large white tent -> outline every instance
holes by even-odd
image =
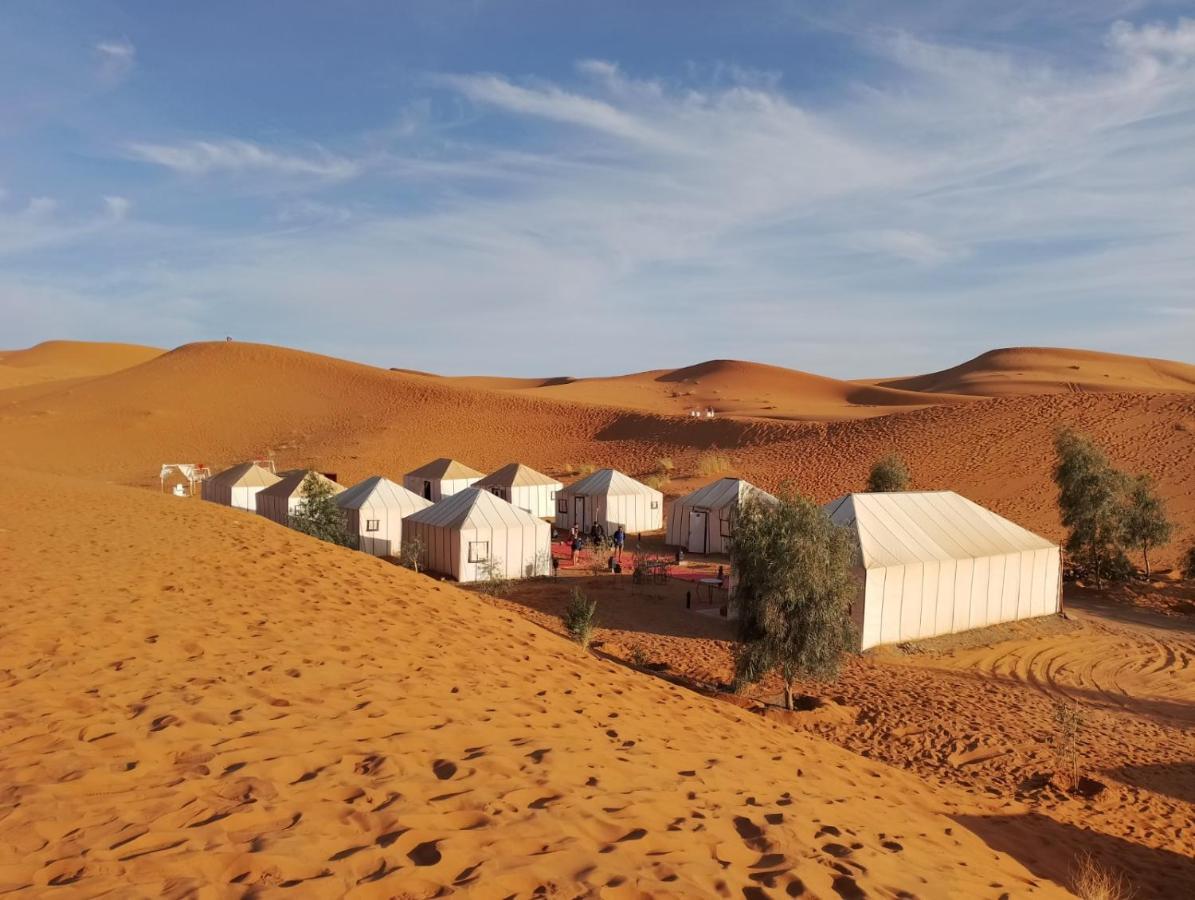
[[[221,472],[201,483],[201,499],[249,511],[256,511],[256,496],[260,491],[277,483],[280,479],[276,474],[252,462],[246,462]]]
[[[331,486],[333,494],[338,494],[344,491],[343,487],[320,473],[302,469],[285,471],[276,483],[259,491],[256,496],[256,510],[258,514],[283,525],[289,525],[290,516],[298,506],[302,499],[302,485],[307,476],[313,474],[321,481]]]
[[[551,518],[555,513],[557,493],[564,487],[560,482],[523,464],[512,462],[479,480],[473,486],[484,489],[539,518]]]
[[[672,546],[682,546],[690,553],[708,554],[729,553],[734,518],[741,502],[753,496],[767,502],[775,502],[774,496],[743,480],[734,478],[722,478],[674,501],[669,512],[666,543]]]
[[[456,460],[447,458],[438,458],[406,474],[403,483],[408,490],[434,503],[472,485],[481,478],[483,474]]]
[[[860,634],[860,648],[926,638],[1010,621],[1057,613],[1061,603],[1061,558],[1058,546],[951,491],[846,494],[825,507],[832,521],[849,528],[858,540],[861,570],[860,597],[851,610]]]
[[[622,473],[612,469],[602,469],[564,488],[557,493],[556,526],[567,529],[575,525],[586,531],[595,521],[602,525],[611,536],[620,524],[627,533],[634,533],[657,530],[663,527],[663,496],[661,492],[639,482]]]
[[[483,489],[472,487],[463,490],[425,509],[408,516],[403,521],[404,541],[418,540],[424,551],[423,565],[431,571],[451,576],[461,583],[483,580],[494,573],[509,578],[520,578],[550,573],[551,547],[551,529],[549,524]]]
[[[344,513],[346,533],[357,536],[362,551],[381,557],[397,555],[401,546],[402,532],[402,519],[406,516],[431,506],[430,502],[392,481],[381,476],[372,476],[336,495],[335,502]]]

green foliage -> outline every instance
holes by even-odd
[[[1181,559],[1181,568],[1184,578],[1191,580],[1195,580],[1195,543],[1192,543],[1186,550]]]
[[[583,648],[587,649],[591,642],[596,626],[596,616],[597,600],[590,601],[580,589],[574,588],[571,594],[570,600],[563,617],[563,622],[566,632]]]
[[[670,457],[662,457],[657,462],[657,466],[658,472],[665,475],[673,471],[675,467],[674,460]]]
[[[417,536],[404,536],[397,559],[401,565],[418,573],[425,557],[425,547],[423,541]]]
[[[700,454],[696,466],[697,474],[704,477],[723,474],[732,468],[732,461],[730,457],[715,450],[711,450]]]
[[[1056,463],[1053,477],[1059,490],[1058,502],[1062,523],[1068,529],[1067,552],[1095,577],[1097,586],[1102,586],[1104,579],[1123,577],[1132,570],[1122,550],[1126,538],[1123,500],[1129,483],[1126,477],[1111,466],[1104,455],[1088,438],[1069,429],[1062,429],[1055,437]]]
[[[895,492],[907,490],[910,483],[910,473],[902,457],[895,453],[889,453],[874,463],[868,477],[867,492]]]
[[[1171,538],[1173,526],[1167,517],[1163,501],[1155,492],[1152,480],[1147,476],[1141,475],[1131,481],[1122,503],[1121,524],[1126,544],[1142,550],[1146,579],[1151,576],[1149,549],[1166,544]]]
[[[327,542],[356,549],[358,543],[357,536],[346,533],[344,512],[336,505],[333,484],[312,472],[305,477],[301,487],[301,498],[289,520],[290,527]]]
[[[1086,721],[1083,712],[1074,701],[1068,700],[1054,702],[1054,720],[1057,731],[1055,746],[1056,755],[1060,763],[1069,763],[1069,774],[1072,788],[1079,784],[1078,743]]]
[[[736,577],[735,600],[739,607],[739,648],[736,653],[736,684],[755,683],[776,670],[784,681],[786,706],[792,709],[792,686],[797,677],[832,678],[838,674],[842,653],[854,645],[854,631],[849,608],[858,590],[853,571],[856,550],[851,533],[831,522],[817,505],[794,493],[772,504],[750,496],[739,506],[730,561]]]

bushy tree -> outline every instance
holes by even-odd
[[[1123,500],[1128,484],[1126,477],[1111,466],[1104,455],[1087,437],[1069,429],[1062,429],[1055,436],[1056,463],[1053,474],[1059,493],[1058,502],[1062,523],[1068,530],[1066,550],[1094,575],[1097,586],[1102,586],[1105,577],[1118,578],[1132,571],[1122,550],[1126,538]]]
[[[570,600],[563,617],[563,623],[566,631],[581,647],[587,649],[591,642],[596,626],[596,616],[597,600],[588,600],[583,592],[579,588],[574,588],[571,593]]]
[[[867,492],[894,492],[906,490],[910,482],[910,474],[905,462],[898,454],[890,453],[875,462],[869,474],[867,485]]]
[[[793,683],[798,677],[831,678],[838,673],[842,653],[853,646],[854,632],[849,609],[858,589],[853,572],[856,550],[851,533],[831,522],[820,508],[800,495],[784,495],[774,504],[749,496],[738,508],[730,560],[736,581],[735,600],[739,608],[738,637],[740,642],[735,661],[736,684],[755,683],[775,670],[783,680],[786,709],[793,709]]]
[[[1141,475],[1131,481],[1122,503],[1122,518],[1121,525],[1126,543],[1142,551],[1146,579],[1151,577],[1149,550],[1165,544],[1172,538],[1173,526],[1167,517],[1163,501],[1155,492],[1152,480],[1147,475]]]
[[[1187,548],[1182,557],[1181,562],[1181,567],[1184,578],[1191,580],[1195,580],[1195,542]]]
[[[336,505],[332,483],[311,472],[305,478],[301,487],[301,498],[290,518],[290,526],[294,529],[337,545],[355,548],[357,544],[356,537],[347,533],[343,511]]]

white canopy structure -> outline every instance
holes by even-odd
[[[1061,603],[1061,558],[1058,546],[951,491],[847,494],[824,507],[831,520],[852,530],[859,544],[862,574],[859,600],[851,610],[860,634],[860,648],[926,638],[1015,620],[1057,613]]]
[[[663,496],[661,492],[639,482],[622,473],[612,469],[602,469],[558,491],[555,521],[557,527],[570,528],[575,524],[584,531],[596,521],[611,535],[620,524],[629,533],[659,530],[663,527]]]
[[[508,578],[521,578],[550,573],[551,547],[551,529],[548,523],[482,489],[472,487],[463,490],[428,508],[408,516],[403,521],[404,541],[418,540],[424,549],[424,564],[428,570],[451,576],[461,583],[484,580],[493,573]]]
[[[200,484],[210,477],[211,473],[209,468],[201,463],[174,463],[172,464],[162,464],[160,471],[161,490],[165,491],[167,481],[173,478],[176,474],[186,482],[187,487],[183,489],[180,483],[175,486],[174,493],[193,496],[196,483]]]
[[[702,554],[729,553],[734,518],[740,503],[748,497],[754,496],[766,502],[776,502],[774,496],[743,480],[734,478],[722,478],[674,501],[669,512],[666,540],[668,545],[684,547],[688,552]]]
[[[405,474],[403,484],[407,489],[433,503],[450,496],[472,485],[481,478],[483,474],[456,460],[447,458],[439,458]]]
[[[560,482],[525,465],[512,462],[476,482],[473,486],[484,489],[539,518],[551,518],[555,513],[557,493],[564,487]]]
[[[277,482],[259,491],[255,497],[257,513],[280,524],[289,526],[290,515],[295,511],[302,499],[302,485],[307,476],[313,474],[321,481],[331,485],[335,495],[345,491],[343,487],[320,473],[302,469],[285,471]]]
[[[252,462],[246,462],[221,472],[203,482],[201,486],[201,496],[205,500],[248,511],[257,511],[256,496],[260,491],[277,483],[280,479],[276,474]]]
[[[359,536],[359,550],[381,557],[397,555],[401,546],[402,530],[402,518],[431,506],[430,502],[392,481],[380,476],[372,476],[336,495],[335,502],[344,512],[346,533]]]

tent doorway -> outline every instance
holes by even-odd
[[[708,547],[708,510],[691,510],[689,519],[688,552],[706,554]]]
[[[423,498],[431,502],[432,498],[432,488],[431,481],[425,480],[423,483]]]

